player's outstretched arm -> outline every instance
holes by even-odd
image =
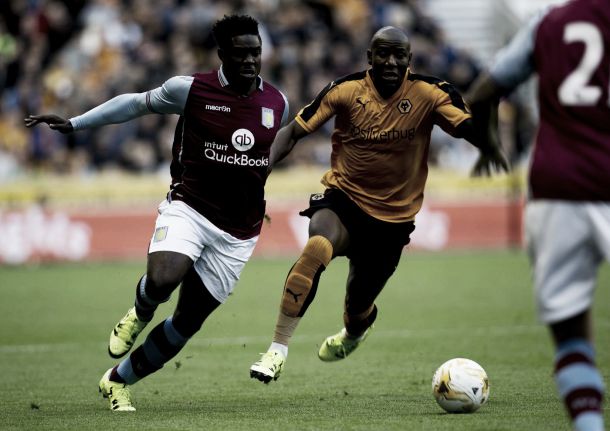
[[[29,128],[36,126],[37,124],[44,123],[48,125],[51,129],[56,130],[64,134],[73,132],[74,129],[70,121],[63,118],[57,115],[51,114],[46,115],[30,115],[24,119],[25,126]]]
[[[32,127],[42,122],[47,123],[50,128],[64,133],[126,122],[141,116],[155,113],[164,114],[182,114],[193,78],[189,77],[176,76],[169,79],[162,86],[147,92],[139,93],[129,93],[121,94],[95,107],[83,114],[67,120],[55,115],[48,115],[30,116],[24,120],[27,127]]]
[[[275,164],[283,159],[292,151],[298,140],[307,135],[309,133],[304,129],[293,119],[289,124],[280,129],[277,134],[271,147],[270,154],[270,158],[268,172],[271,172]]]
[[[147,92],[121,94],[95,107],[83,114],[66,120],[56,115],[31,115],[24,120],[26,127],[32,127],[40,123],[46,123],[52,129],[65,133],[103,126],[110,124],[116,124],[126,122],[141,116],[155,113],[162,114],[173,114],[182,115],[193,79],[192,77],[180,76],[175,76],[165,81],[163,85]]]

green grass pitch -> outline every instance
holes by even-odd
[[[344,258],[335,259],[322,277],[317,296],[296,332],[282,378],[267,385],[249,378],[248,368],[270,343],[283,282],[292,260],[252,260],[247,266],[233,296],[209,320],[184,350],[160,372],[132,387],[137,413],[118,414],[111,412],[97,391],[97,384],[104,371],[115,363],[106,353],[107,334],[132,303],[135,284],[144,267],[143,263],[45,265],[36,267],[0,268],[0,367],[2,390],[0,394],[0,429],[105,430],[369,430],[533,430],[570,430],[551,378],[552,349],[546,329],[535,321],[528,262],[522,252],[418,253],[408,251],[378,301],[380,313],[372,334],[359,350],[343,362],[321,363],[316,354],[319,343],[342,326],[342,303],[347,266]],[[453,357],[467,357],[480,363],[490,376],[491,401],[475,414],[446,415],[431,397],[431,376],[438,365]],[[610,270],[602,268],[594,312],[598,360],[607,386],[610,382]],[[154,321],[167,317],[173,308],[173,302],[161,306]],[[605,421],[610,425],[610,406],[605,402]]]

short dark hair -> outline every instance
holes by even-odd
[[[212,27],[212,32],[218,46],[222,49],[227,49],[231,47],[233,37],[243,35],[255,35],[260,37],[258,29],[258,23],[255,19],[248,15],[224,15],[222,19],[218,20]]]

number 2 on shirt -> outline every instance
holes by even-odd
[[[558,92],[558,96],[561,103],[565,106],[592,106],[596,105],[602,95],[603,91],[600,87],[593,85],[589,85],[592,75],[599,66],[604,54],[604,44],[602,34],[596,25],[589,22],[581,21],[569,23],[565,26],[563,38],[566,43],[582,42],[586,46],[580,62],[576,69],[567,76],[559,87]],[[610,90],[609,93],[609,99],[607,102],[610,107]]]

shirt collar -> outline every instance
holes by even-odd
[[[220,83],[222,87],[229,85],[229,83],[223,71],[223,66],[221,65],[218,71],[218,78]],[[258,84],[258,89],[263,92],[263,81],[260,75],[256,77]]]
[[[367,70],[367,77],[369,84],[373,90],[373,94],[377,97],[380,102],[384,104],[392,102],[396,99],[402,96],[407,86],[410,85],[408,79],[411,73],[410,68],[407,68],[401,85],[396,91],[393,95],[386,99],[381,96],[378,91],[374,83],[372,75],[372,68]]]

